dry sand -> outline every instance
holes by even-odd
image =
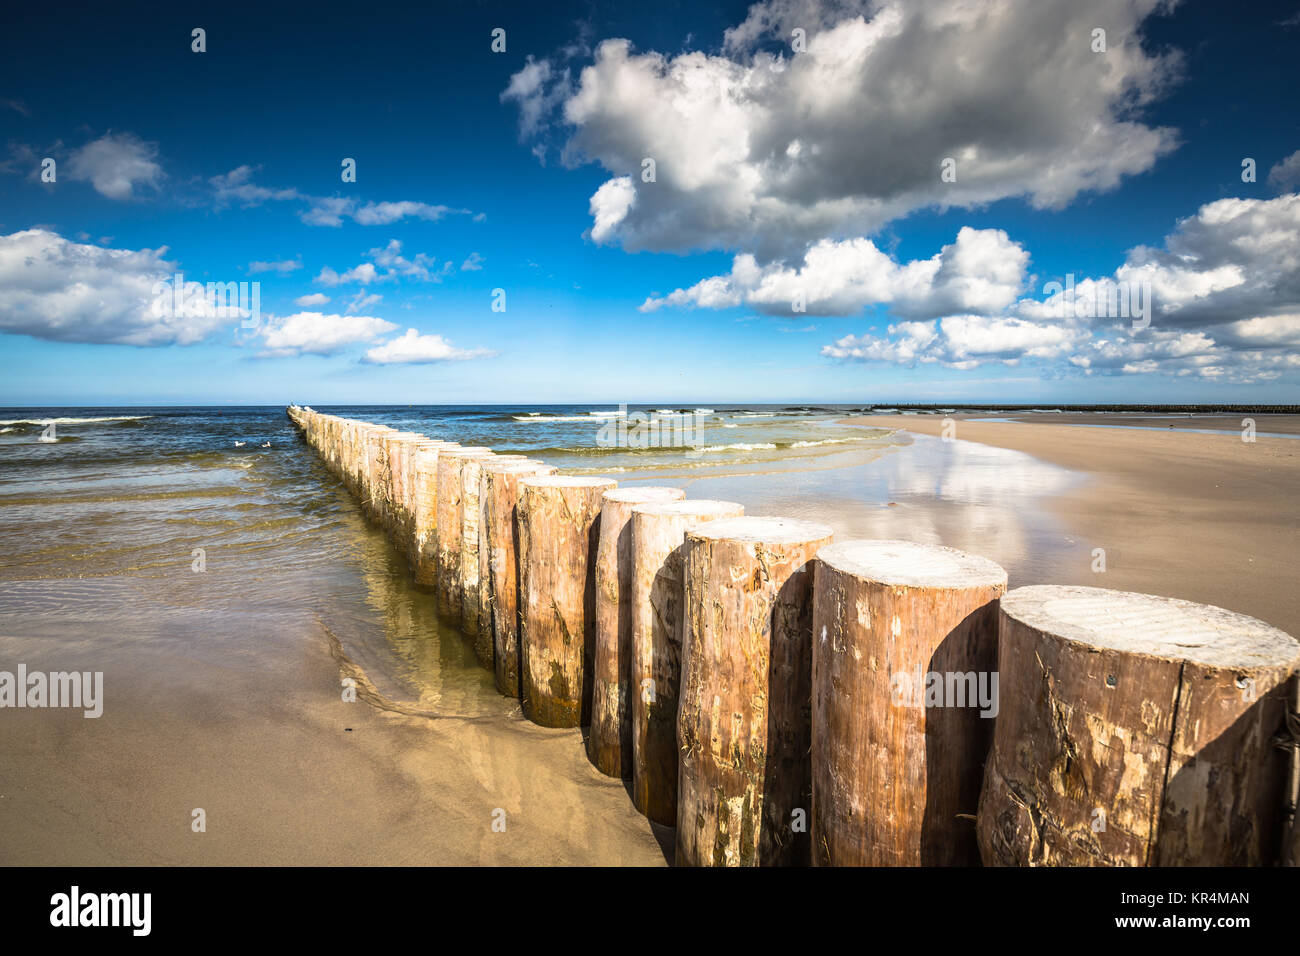
[[[1064,570],[1063,580],[1012,582],[1082,584],[1171,596],[1217,605],[1255,616],[1292,634],[1300,636],[1300,588],[1296,584],[1300,553],[1300,439],[1258,437],[1254,444],[1241,440],[1241,416],[1225,416],[1221,423],[1195,419],[1153,420],[1122,422],[1163,427],[1164,431],[1080,426],[1084,424],[1116,424],[1117,416],[1018,415],[1015,423],[978,422],[955,416],[955,438],[1019,451],[1087,475],[1090,479],[1047,503],[1084,544],[1078,562]],[[944,422],[941,416],[870,416],[850,419],[853,423],[905,429],[918,434],[941,436]],[[1300,416],[1254,416],[1258,432],[1300,433]],[[1189,428],[1234,428],[1235,435],[1211,435],[1184,431]],[[1105,573],[1093,572],[1093,548],[1105,549]]]

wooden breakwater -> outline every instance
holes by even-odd
[[[416,585],[435,592],[442,615],[470,639],[501,693],[519,700],[525,717],[545,727],[590,727],[587,754],[600,772],[630,780],[635,807],[654,821],[676,826],[676,862],[697,865],[1263,865],[1300,859],[1300,830],[1292,825],[1300,768],[1297,752],[1300,642],[1254,618],[1190,602],[1093,588],[1038,586],[1007,591],[1006,573],[990,561],[951,549],[898,541],[835,541],[828,526],[745,514],[739,503],[685,499],[678,492],[561,475],[545,463],[292,406],[287,412],[307,442],[408,558]]]

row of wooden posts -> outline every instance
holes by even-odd
[[[697,865],[1228,865],[1265,865],[1293,856],[1299,643],[1280,631],[1245,615],[1174,599],[1084,587],[1036,586],[1007,591],[1006,571],[989,560],[951,549],[899,541],[840,541],[821,523],[745,515],[740,503],[687,499],[680,488],[629,486],[604,478],[564,476],[542,462],[295,407],[288,412],[309,443],[407,553],[416,583],[434,591],[443,616],[459,623],[502,694],[517,698],[527,719],[547,727],[589,727],[587,754],[601,773],[630,780],[635,807],[653,821],[676,827],[676,862]]]

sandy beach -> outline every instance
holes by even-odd
[[[1044,583],[1081,584],[1172,596],[1220,606],[1255,616],[1292,634],[1300,633],[1300,596],[1294,584],[1300,552],[1300,439],[1258,437],[1254,443],[1242,442],[1240,416],[1223,416],[1221,420],[1179,419],[1153,418],[1122,422],[1154,428],[1086,427],[1117,424],[1115,415],[1023,415],[1014,422],[981,422],[955,415],[954,439],[1018,451],[1077,472],[1087,479],[1045,501],[1072,533],[1074,559],[1056,566],[1057,581],[1012,580],[1011,586]],[[852,419],[853,423],[903,429],[919,435],[941,436],[943,416],[872,416]],[[1300,433],[1300,416],[1254,416],[1258,432]],[[1105,549],[1105,573],[1093,572],[1094,548]],[[1222,428],[1234,431],[1225,435],[1192,433],[1187,428]]]
[[[523,720],[512,701],[466,719],[375,695],[362,671],[340,656],[318,621],[250,615],[230,625],[197,624],[139,607],[139,620],[185,628],[204,650],[181,653],[167,640],[137,632],[97,651],[52,633],[3,640],[7,659],[25,661],[32,670],[61,668],[74,653],[85,668],[103,669],[107,697],[103,717],[86,720],[79,711],[7,710],[0,745],[0,863],[33,865],[663,865],[666,861],[653,828],[631,808],[623,784],[601,776],[587,762],[578,733],[543,730]],[[340,693],[341,674],[360,679],[359,701],[345,704]],[[250,633],[266,643],[254,660],[233,647]],[[205,811],[206,831],[192,830],[195,809]]]
[[[280,433],[265,454],[213,454],[187,418],[177,432],[202,448],[186,459],[143,460],[162,424],[105,431],[104,455],[116,458],[123,434],[139,436],[140,473],[109,478],[95,445],[80,443],[85,462],[10,480],[3,502],[8,521],[0,570],[0,645],[6,662],[38,670],[104,671],[105,707],[97,720],[66,710],[7,710],[0,725],[0,862],[15,864],[305,864],[664,865],[672,856],[672,832],[650,824],[633,809],[625,784],[600,775],[587,759],[580,730],[544,730],[522,719],[518,703],[499,696],[463,636],[436,617],[434,597],[413,587],[406,562],[308,448]],[[723,474],[714,467],[619,478],[685,486],[689,496],[738,500],[752,513],[826,521],[838,538],[889,537],[955,546],[1001,562],[1017,585],[1080,583],[1187,598],[1246,612],[1293,633],[1300,631],[1300,599],[1295,590],[1300,445],[1293,439],[1150,430],[1081,427],[1078,417],[1019,416],[1017,422],[956,421],[956,442],[940,441],[943,418],[936,416],[855,417],[838,426],[831,454]],[[1300,418],[1260,418],[1259,432],[1296,432]],[[191,572],[195,545],[207,548],[207,571]],[[357,681],[358,701],[342,701],[343,679]],[[1094,548],[1106,549],[1106,572],[1093,572]],[[191,828],[195,809],[205,811],[206,831]]]

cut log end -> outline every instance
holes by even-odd
[[[768,545],[801,545],[829,540],[834,532],[829,526],[814,522],[774,517],[748,516],[712,521],[688,532],[690,537],[705,540],[729,540],[744,544],[754,543]]]
[[[1193,663],[1214,668],[1245,670],[1283,665],[1300,665],[1300,643],[1286,633],[1259,620],[1237,612],[1178,599],[1090,587],[1045,585],[1017,588],[1001,602],[1004,613],[1027,626],[1090,647]]]
[[[856,540],[833,544],[819,551],[817,559],[839,571],[862,579],[896,587],[960,589],[1006,586],[1008,574],[1002,567],[987,559],[948,547],[895,540]]]

